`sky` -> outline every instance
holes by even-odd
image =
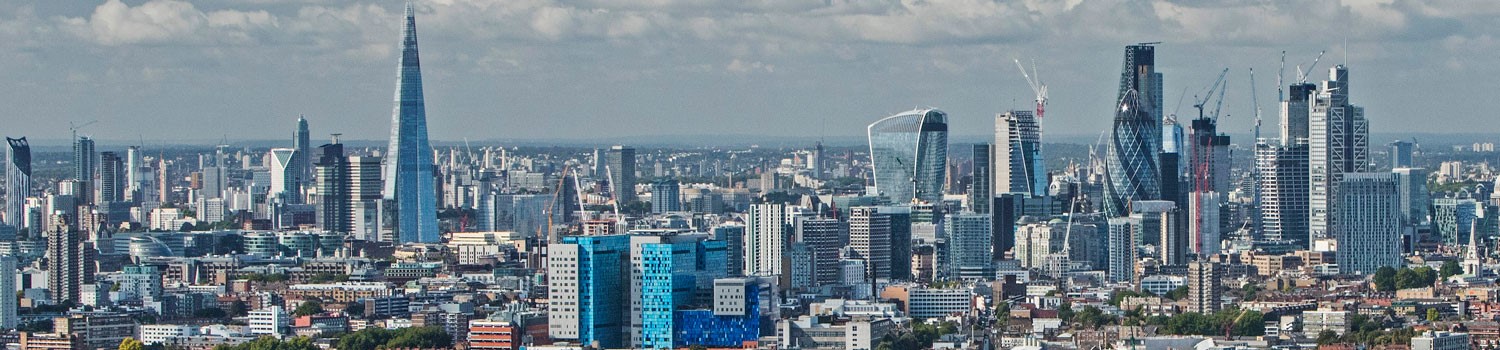
[[[869,122],[917,107],[935,107],[948,112],[954,135],[991,135],[998,111],[1031,108],[1033,94],[1013,61],[1020,59],[1050,88],[1044,135],[1095,135],[1109,127],[1124,45],[1157,41],[1158,70],[1165,75],[1165,112],[1194,116],[1193,100],[1229,67],[1221,130],[1248,133],[1254,122],[1253,98],[1259,100],[1266,135],[1276,131],[1278,64],[1286,51],[1285,85],[1297,79],[1297,65],[1309,66],[1319,51],[1328,51],[1306,80],[1322,80],[1333,63],[1350,66],[1352,102],[1365,107],[1373,133],[1500,131],[1499,100],[1500,2],[1463,0],[1062,1],[908,0],[420,0],[415,2],[430,135],[433,140],[579,140],[653,136],[769,135],[812,138],[861,136]],[[389,137],[403,1],[291,0],[184,1],[174,0],[10,0],[0,10],[0,135],[66,140],[70,124],[97,121],[80,131],[104,140],[256,140],[290,138],[299,113],[309,119],[314,137],[339,132],[346,139],[381,140]],[[1256,97],[1250,94],[1250,68],[1255,71]]]

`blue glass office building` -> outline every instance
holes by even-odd
[[[400,243],[412,242],[435,243],[440,241],[440,234],[438,230],[433,156],[428,137],[414,16],[411,4],[407,3],[405,11],[405,21],[392,119],[391,139],[384,166],[385,198],[394,202],[396,237]]]
[[[678,325],[674,333],[677,348],[699,345],[711,348],[743,348],[746,342],[757,341],[760,335],[760,298],[761,291],[758,284],[748,284],[744,290],[742,313],[716,311],[714,309],[686,310],[677,311],[674,319]]]
[[[948,127],[946,114],[936,109],[916,109],[882,119],[869,125],[867,129],[873,166],[875,170],[875,187],[879,194],[895,204],[911,203],[915,200],[936,204],[942,199],[945,176],[948,144],[947,139]]]
[[[629,324],[629,267],[630,237],[626,235],[604,236],[573,236],[563,237],[563,244],[550,246],[548,250],[557,249],[553,256],[569,256],[570,261],[549,269],[549,277],[558,280],[549,282],[553,285],[551,294],[557,294],[560,284],[571,284],[569,292],[576,291],[576,299],[566,301],[560,308],[553,307],[553,323],[576,322],[576,338],[579,343],[590,344],[597,341],[601,346],[613,348],[626,346],[626,329]],[[566,252],[560,252],[565,249],[574,250]]]

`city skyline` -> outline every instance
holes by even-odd
[[[1358,90],[1354,99],[1368,102],[1376,133],[1393,132],[1402,115],[1439,114],[1455,122],[1405,126],[1415,132],[1452,132],[1448,125],[1500,126],[1470,110],[1485,110],[1481,91],[1496,83],[1477,78],[1496,68],[1481,65],[1495,44],[1485,15],[1500,12],[1496,5],[1448,3],[1248,5],[1106,4],[996,4],[985,2],[814,4],[788,2],[717,5],[692,2],[514,3],[461,1],[416,3],[418,15],[433,18],[423,40],[434,49],[428,65],[434,139],[449,140],[519,137],[584,138],[572,125],[597,125],[613,136],[783,133],[798,136],[853,136],[868,119],[914,106],[933,106],[951,112],[956,136],[986,129],[993,113],[1028,107],[1030,94],[1009,60],[1035,61],[1042,79],[1053,88],[1045,129],[1052,135],[1078,135],[1108,128],[1110,75],[1119,45],[1162,39],[1165,113],[1173,112],[1177,97],[1202,91],[1222,67],[1231,67],[1228,112],[1219,129],[1234,135],[1250,130],[1247,67],[1257,68],[1261,111],[1274,111],[1276,66],[1281,50],[1287,51],[1287,81],[1320,50],[1329,51],[1310,75],[1335,63],[1346,63],[1374,88]],[[307,114],[316,135],[342,131],[350,139],[383,139],[379,102],[387,91],[390,57],[395,54],[399,4],[264,2],[236,4],[192,4],[165,0],[111,2],[27,2],[0,13],[0,21],[19,45],[0,51],[26,70],[0,71],[15,84],[8,92],[21,125],[7,133],[42,140],[64,137],[68,122],[101,121],[85,132],[106,139],[215,139],[231,130],[254,139],[276,139],[298,114]],[[1138,15],[1135,20],[1084,21],[1116,10]],[[1416,104],[1407,91],[1447,91]],[[1322,28],[1352,28],[1346,34],[1302,35]],[[917,81],[899,90],[868,81]],[[878,23],[909,23],[910,31],[889,31]],[[773,130],[767,126],[803,121],[805,128]],[[934,19],[958,13],[974,14],[948,23]],[[551,123],[530,123],[530,115],[547,115]],[[1252,18],[1279,25],[1251,27]],[[159,122],[175,128],[147,128]],[[241,56],[286,58],[275,61]]]

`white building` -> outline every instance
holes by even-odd
[[[287,333],[284,332],[290,327],[290,318],[287,312],[280,306],[272,306],[267,308],[251,311],[249,314],[248,324],[252,335],[271,335],[279,337]]]
[[[146,344],[165,344],[175,339],[199,335],[198,327],[185,325],[161,324],[151,324],[149,325],[141,325],[139,329],[138,339]]]
[[[1432,331],[1430,330],[1422,334],[1411,339],[1411,350],[1466,350],[1470,349],[1470,335],[1465,333],[1454,333],[1439,331]]]

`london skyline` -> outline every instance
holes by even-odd
[[[1500,72],[1481,63],[1496,50],[1496,26],[1485,21],[1500,5],[1457,2],[1264,3],[1250,5],[1149,3],[1005,4],[977,1],[917,3],[772,1],[728,5],[695,1],[562,3],[558,2],[418,1],[417,15],[430,20],[424,35],[433,140],[716,134],[854,137],[872,120],[914,107],[936,107],[950,113],[955,135],[983,134],[997,112],[1028,107],[1031,94],[1011,59],[1032,62],[1052,91],[1045,128],[1052,135],[1087,135],[1109,128],[1110,104],[1120,46],[1143,41],[1163,41],[1164,114],[1190,114],[1193,95],[1205,89],[1220,69],[1230,67],[1227,112],[1219,129],[1234,134],[1248,132],[1252,122],[1247,68],[1254,67],[1264,126],[1272,125],[1279,53],[1287,51],[1287,82],[1322,49],[1328,51],[1308,81],[1333,64],[1347,63],[1370,87],[1354,93],[1372,109],[1373,132],[1452,132],[1500,126],[1476,111],[1491,108],[1481,93],[1498,87],[1486,77]],[[0,36],[16,44],[0,50],[11,63],[0,75],[15,83],[3,89],[14,122],[5,134],[43,139],[65,138],[69,122],[101,121],[86,132],[104,139],[215,139],[229,131],[250,139],[280,139],[299,114],[306,114],[316,135],[339,131],[351,139],[384,139],[391,65],[398,54],[401,2],[374,4],[339,1],[263,1],[229,4],[196,4],[166,0],[109,2],[24,2],[0,12]],[[1438,115],[1442,123],[1400,123],[1414,115]],[[772,129],[797,122],[802,128]]]

